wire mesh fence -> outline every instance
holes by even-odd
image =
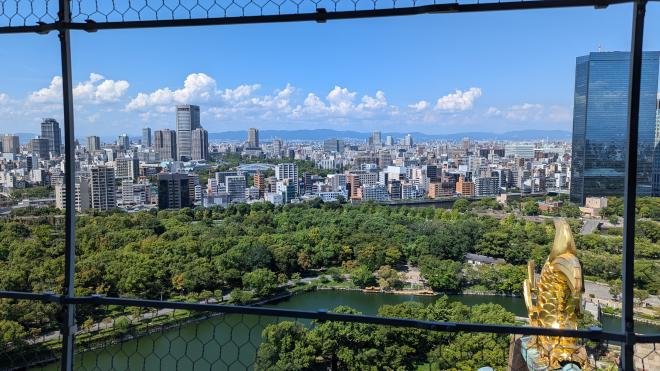
[[[517,358],[520,353],[516,345],[520,337],[503,332],[460,331],[441,326],[433,330],[402,324],[379,324],[364,320],[315,319],[284,315],[178,309],[165,304],[157,307],[99,304],[81,301],[77,306],[77,322],[74,365],[80,370],[143,369],[280,369],[427,369],[431,370],[468,369],[489,366],[499,369],[527,369]],[[444,5],[501,4],[541,3],[545,6],[605,5],[624,1],[575,1],[573,5],[560,1],[470,1],[440,2],[432,0],[88,0],[71,0],[71,22],[83,24],[96,23],[200,19],[363,11]],[[58,360],[63,354],[61,328],[65,322],[61,304],[3,298],[0,303],[2,344],[0,351],[0,369],[60,369]],[[0,29],[43,24],[57,24],[63,18],[58,14],[61,4],[55,0],[0,0]],[[619,367],[621,346],[608,340],[583,339],[579,342],[584,346],[589,366],[594,369],[613,370]],[[640,343],[635,346],[634,368],[641,370],[660,370],[658,343]],[[23,333],[11,323],[23,323],[35,332]],[[26,306],[39,315],[27,318],[21,314]]]
[[[453,11],[455,6],[494,5],[502,6],[525,7],[519,3],[538,3],[544,7],[590,5],[590,3],[604,5],[629,1],[630,0],[604,0],[599,2],[584,0],[570,2],[530,0],[521,1],[503,0],[388,0],[112,0],[70,0],[71,18],[72,23],[90,23],[189,20],[193,20],[313,14],[323,17],[326,13],[355,12],[423,8],[433,6],[442,6],[436,11]],[[59,0],[2,0],[0,4],[0,27],[32,26],[42,23],[50,25],[58,21]],[[429,7],[425,12],[435,10]]]
[[[222,313],[182,309],[141,307],[114,305],[91,306],[86,304],[80,307],[87,319],[78,326],[74,361],[76,370],[207,370],[212,369],[235,370],[319,370],[323,369],[344,370],[376,369],[383,370],[473,370],[487,366],[496,369],[527,370],[527,364],[522,352],[520,335],[459,331],[441,331],[403,326],[329,320],[316,320],[289,316],[239,313]],[[59,333],[45,331],[11,350],[4,349],[0,357],[0,369],[28,369],[57,370],[60,366],[58,362]],[[614,370],[618,368],[620,345],[607,340],[579,339],[578,344],[584,347],[588,366],[597,370]],[[636,344],[635,370],[658,370],[660,358],[657,344]],[[339,313],[356,313],[344,308],[336,308]]]

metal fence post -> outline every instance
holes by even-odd
[[[622,328],[625,338],[621,355],[621,366],[623,370],[634,370],[634,350],[635,340],[633,310],[634,252],[635,224],[638,141],[639,111],[640,107],[644,20],[647,0],[635,0],[633,7],[630,64],[626,153],[624,197],[623,266],[623,299]]]
[[[65,218],[65,271],[63,292],[64,298],[71,298],[75,296],[74,282],[75,264],[75,199],[74,195],[75,189],[75,149],[74,118],[71,58],[70,31],[67,27],[71,20],[69,0],[59,0],[59,34],[61,59],[63,104],[65,158],[65,187],[67,195],[65,202],[66,213]],[[76,331],[75,314],[75,304],[63,303],[64,321],[62,328],[62,352],[61,367],[63,371],[73,370],[74,337]]]

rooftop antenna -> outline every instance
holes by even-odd
[[[602,52],[602,46],[600,43],[598,46],[598,52]]]

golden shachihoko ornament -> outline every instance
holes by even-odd
[[[564,329],[577,329],[577,324],[581,309],[581,300],[584,289],[581,266],[576,255],[576,246],[568,223],[564,220],[555,221],[556,232],[552,249],[542,269],[538,280],[535,274],[535,265],[533,261],[528,262],[528,277],[524,282],[523,292],[531,326]],[[589,365],[585,349],[577,343],[577,338],[547,336],[534,336],[530,345],[537,349],[539,366],[543,366],[549,369],[558,369],[568,362],[579,366],[582,370],[589,369]]]

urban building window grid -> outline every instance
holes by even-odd
[[[625,173],[625,129],[627,122],[626,109],[629,86],[626,73],[629,69],[630,53],[618,52],[596,52],[589,55],[577,58],[576,69],[573,151],[574,163],[571,176],[571,200],[581,204],[587,197],[594,196],[622,195]],[[653,156],[655,143],[658,76],[660,52],[643,52],[642,65],[637,172],[637,195],[642,196],[659,196],[652,193],[652,174],[660,169],[654,167]]]
[[[599,331],[538,329],[480,324],[448,323],[428,323],[421,321],[396,319],[377,317],[344,315],[324,312],[280,311],[264,308],[184,303],[171,303],[133,299],[90,297],[77,297],[73,291],[73,273],[75,266],[75,234],[73,201],[66,196],[67,224],[64,287],[64,295],[13,292],[1,291],[0,298],[6,298],[60,303],[63,307],[62,336],[62,368],[68,370],[73,368],[73,343],[75,327],[74,308],[78,305],[87,304],[95,306],[106,305],[188,309],[222,313],[254,314],[314,319],[324,321],[337,321],[379,324],[429,329],[437,331],[456,331],[506,333],[518,333],[572,336],[623,342],[622,368],[632,369],[633,344],[660,342],[659,335],[635,335],[632,331],[632,312],[628,311],[632,301],[632,270],[634,242],[632,238],[634,230],[634,209],[635,193],[627,184],[625,192],[626,212],[624,242],[624,327],[622,334]],[[73,140],[73,116],[70,56],[70,30],[75,29],[129,28],[141,26],[139,21],[123,20],[118,23],[104,22],[72,23],[72,17],[81,17],[80,9],[71,13],[69,1],[59,0],[59,16],[47,12],[36,19],[45,20],[38,25],[28,25],[27,16],[7,17],[8,25],[0,23],[0,33],[58,31],[61,36],[62,52],[64,119],[64,145],[67,158],[67,170],[72,170]],[[645,0],[634,1],[630,88],[628,111],[628,135],[635,139],[637,135],[639,100],[641,93],[640,84],[642,65],[641,47],[642,43]],[[521,9],[547,7],[592,6],[598,7],[624,1],[539,1],[484,4],[447,4],[448,8],[457,11],[489,11],[503,9]],[[303,16],[288,20],[316,20],[321,22],[334,17],[351,18],[350,14],[324,10],[307,13],[295,13]],[[637,154],[637,141],[628,140],[626,174],[635,178],[637,162],[631,160]],[[376,8],[370,13],[356,13],[353,17],[413,14],[397,10],[384,12]],[[155,27],[197,24],[192,20],[176,23],[173,19],[149,24]],[[73,186],[75,171],[65,171],[66,186]],[[219,18],[209,18],[207,22],[198,22],[198,24],[221,24],[232,23]],[[106,172],[92,188],[100,188],[111,176]],[[428,12],[442,10],[445,4],[424,9]],[[412,146],[412,138],[405,138],[403,145]],[[103,13],[96,11],[91,17],[103,17]],[[261,22],[258,17],[252,22]],[[269,16],[263,16],[263,21],[267,20]],[[184,152],[188,149],[184,143]]]

